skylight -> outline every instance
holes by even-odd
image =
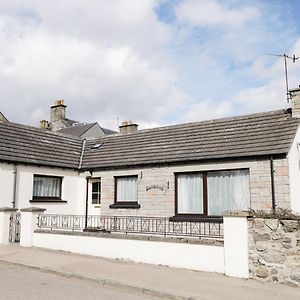
[[[102,147],[102,143],[97,144],[93,145],[92,144],[91,149],[98,149],[101,145]]]

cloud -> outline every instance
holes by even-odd
[[[237,27],[242,25],[250,21],[256,20],[260,15],[259,10],[255,7],[245,6],[237,8],[230,7],[228,4],[221,4],[220,2],[212,0],[185,0],[179,4],[176,8],[176,16],[180,22],[187,23],[193,26],[224,26]]]
[[[12,121],[33,125],[37,125],[40,119],[49,119],[49,108],[55,100],[63,98],[68,106],[67,116],[76,120],[89,122],[98,121],[102,126],[116,128],[117,121],[131,120],[140,124],[140,128],[173,123],[187,122],[276,108],[284,104],[283,65],[281,59],[265,56],[267,52],[300,54],[298,35],[287,4],[271,4],[267,1],[215,0],[142,0],[119,0],[85,0],[58,0],[48,1],[20,0],[8,1],[0,0],[0,75],[1,93],[0,110]],[[290,87],[298,86],[300,61],[289,65]]]
[[[0,80],[2,84],[1,93],[2,102],[0,108],[12,121],[37,125],[38,119],[47,119],[49,115],[49,107],[55,99],[65,98],[68,109],[68,117],[83,121],[99,121],[101,125],[109,127],[115,126],[117,119],[138,121],[142,124],[161,124],[165,115],[179,102],[183,105],[187,98],[184,91],[179,88],[177,75],[167,62],[162,50],[170,37],[169,26],[158,21],[154,9],[156,1],[131,1],[129,10],[128,1],[115,0],[111,1],[86,1],[84,6],[81,1],[54,1],[50,3],[31,1],[17,1],[6,6],[2,0],[0,4],[0,42],[2,46],[0,57]],[[27,111],[26,115],[20,112]]]

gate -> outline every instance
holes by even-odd
[[[16,243],[20,242],[21,224],[21,213],[17,213],[13,212],[15,213],[11,213],[10,217],[9,232],[9,242],[12,243]]]

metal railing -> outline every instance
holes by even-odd
[[[86,221],[86,217],[81,215],[60,215],[40,214],[38,220],[38,227],[41,229],[58,230],[81,231],[85,229],[90,230],[109,232],[115,232],[129,234],[154,235],[184,237],[210,238],[223,239],[223,223],[222,219],[207,218],[200,221],[170,221],[169,218],[161,217],[149,217],[127,216],[88,216]]]

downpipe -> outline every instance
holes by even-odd
[[[273,157],[271,154],[270,159],[270,168],[271,182],[272,198],[272,210],[275,210],[276,208],[275,191],[274,172],[275,174],[274,165]]]
[[[16,203],[17,189],[18,169],[17,165],[14,165],[13,176],[13,195],[12,208],[16,208]]]

